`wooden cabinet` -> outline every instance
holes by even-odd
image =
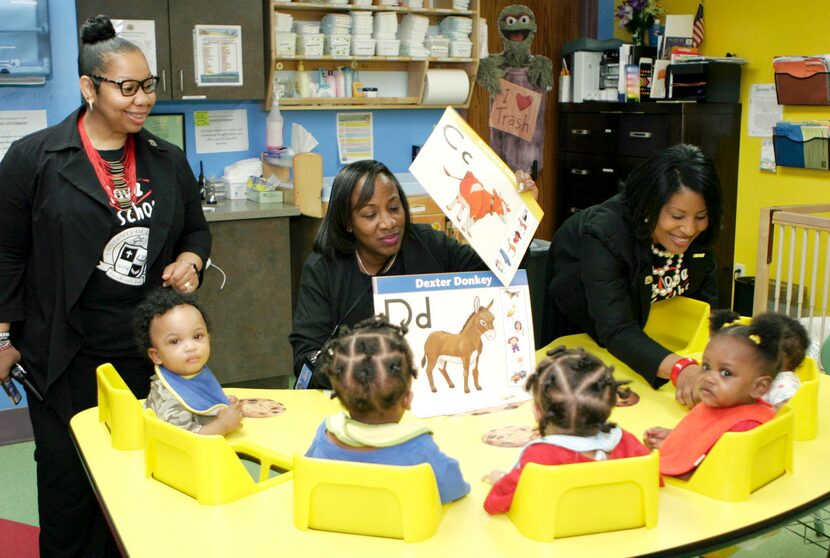
[[[345,67],[363,74],[370,72],[397,72],[405,77],[401,93],[393,96],[383,96],[383,90],[379,91],[380,96],[375,98],[359,97],[339,97],[329,98],[288,96],[280,100],[280,108],[291,110],[311,109],[315,110],[328,109],[342,110],[346,108],[364,109],[393,108],[443,108],[447,105],[431,105],[424,102],[427,71],[433,69],[461,69],[468,75],[469,91],[463,103],[452,105],[458,108],[467,108],[472,97],[479,60],[478,8],[480,0],[470,0],[469,10],[457,10],[452,8],[453,0],[425,0],[423,8],[379,6],[376,1],[372,6],[356,6],[349,4],[330,4],[318,2],[285,2],[271,1],[270,11],[266,17],[271,56],[265,107],[270,110],[271,98],[271,85],[276,77],[291,80],[301,61],[305,71],[330,70]],[[395,12],[398,16],[399,24],[402,17],[407,14],[416,14],[429,18],[431,25],[437,25],[444,17],[453,16],[467,17],[473,20],[470,38],[472,43],[471,56],[464,58],[417,58],[405,56],[357,56],[337,57],[328,55],[309,57],[298,54],[294,56],[278,56],[276,52],[273,13],[277,12],[290,14],[296,20],[320,20],[327,14],[346,14],[356,10],[376,12]],[[362,79],[367,86],[368,80]]]
[[[715,251],[719,267],[718,276],[720,307],[731,308],[737,189],[741,105],[729,103],[568,103],[559,105],[560,174],[556,196],[557,226],[573,213],[601,202],[618,192],[620,183],[633,168],[666,147],[681,142],[700,146],[714,161],[722,185],[724,201],[723,225]]]
[[[76,9],[79,26],[90,16],[104,14],[114,20],[153,20],[155,24],[155,33],[157,73],[161,79],[157,92],[158,100],[209,99],[265,99],[265,41],[263,17],[264,13],[262,0],[235,0],[231,2],[224,0],[144,0],[140,2],[129,0],[77,0]],[[239,25],[242,29],[242,62],[243,84],[239,86],[197,86],[195,72],[193,29],[198,24],[207,25]]]

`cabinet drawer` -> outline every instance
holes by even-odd
[[[565,115],[564,123],[565,129],[564,150],[571,152],[596,153],[610,153],[615,147],[614,135],[616,115],[598,113],[594,114],[575,113]]]
[[[562,198],[562,206],[560,210],[564,218],[584,208],[600,203],[618,191],[620,181],[625,175],[615,158],[601,155],[579,154],[570,154],[565,154],[565,160],[563,169]]]
[[[670,145],[670,121],[662,115],[634,114],[619,115],[618,125],[615,129],[616,154],[643,157],[650,157]]]

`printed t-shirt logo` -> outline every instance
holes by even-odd
[[[97,267],[100,270],[104,271],[109,278],[127,285],[136,286],[144,284],[146,275],[146,262],[148,254],[149,227],[134,227],[122,231],[111,239],[106,245],[103,251],[102,258]]]

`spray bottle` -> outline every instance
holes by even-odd
[[[275,86],[272,96],[272,101],[271,108],[266,121],[266,150],[275,150],[283,146],[283,130],[284,120],[281,114],[279,106],[279,91]]]

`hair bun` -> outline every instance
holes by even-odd
[[[99,15],[88,18],[81,28],[80,37],[83,44],[92,44],[111,39],[116,36],[116,32],[110,19],[104,15]]]

